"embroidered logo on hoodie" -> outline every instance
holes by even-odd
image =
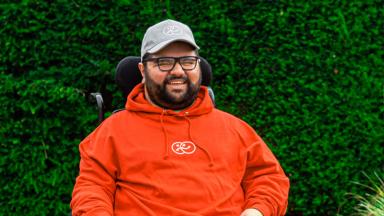
[[[195,152],[196,148],[195,144],[193,142],[189,141],[184,141],[182,142],[175,142],[172,144],[172,148],[173,152],[180,155],[185,154],[193,154]]]

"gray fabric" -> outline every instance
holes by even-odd
[[[199,49],[194,39],[193,33],[190,28],[186,25],[177,21],[172,20],[168,19],[168,20],[163,21],[152,26],[148,28],[145,34],[142,42],[141,51],[141,60],[146,53],[152,54],[157,52],[169,44],[176,41],[180,41],[188,43],[194,47],[194,48]]]

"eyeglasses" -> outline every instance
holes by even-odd
[[[166,57],[152,58],[144,59],[144,62],[150,61],[154,61],[156,62],[159,69],[160,70],[164,72],[168,72],[173,70],[177,62],[180,64],[183,70],[192,70],[196,68],[197,62],[201,59],[197,56],[183,56],[181,57]]]

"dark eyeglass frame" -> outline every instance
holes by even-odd
[[[183,70],[187,71],[194,70],[199,62],[200,62],[200,57],[198,56],[183,56],[179,57],[165,57],[149,58],[145,58],[142,62],[155,61],[160,71],[167,72],[172,71],[177,63],[181,66]],[[161,69],[160,64],[159,64],[162,59],[170,59],[174,60],[173,66],[169,69],[167,70]],[[186,59],[187,58],[194,58],[195,60],[195,64],[193,68],[184,68],[183,64],[181,63],[182,59]]]

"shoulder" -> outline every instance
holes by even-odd
[[[91,134],[95,135],[98,134],[110,134],[117,130],[123,125],[125,124],[123,123],[129,122],[128,119],[129,113],[127,110],[123,109],[122,109],[114,112],[102,122],[97,126]]]
[[[129,119],[130,112],[125,109],[121,109],[113,111],[113,113],[102,122],[101,125],[110,126],[112,126],[118,124],[127,120],[128,117]]]
[[[232,126],[245,127],[251,127],[249,124],[240,118],[230,113],[215,108],[212,113],[219,118],[223,119],[224,120],[230,124],[234,125]]]
[[[213,114],[217,116],[218,121],[220,121],[216,123],[224,125],[226,131],[231,131],[237,134],[245,143],[249,144],[253,142],[259,141],[261,139],[253,127],[249,124],[240,118],[235,116],[234,115],[224,111],[216,109],[214,109]]]

